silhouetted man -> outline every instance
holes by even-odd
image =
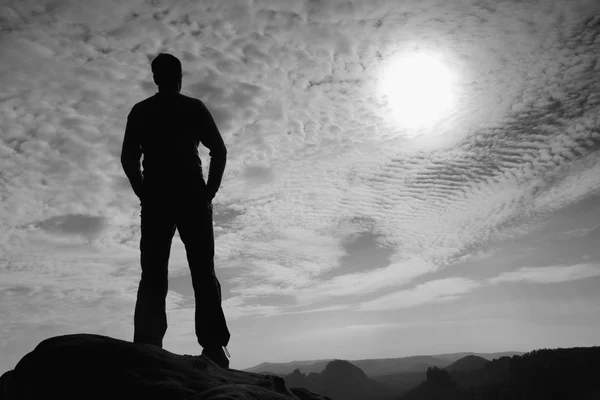
[[[176,227],[185,246],[195,297],[195,330],[198,342],[203,348],[203,354],[224,368],[228,367],[229,361],[222,348],[228,344],[230,336],[221,304],[221,287],[214,270],[214,241],[212,221],[212,201],[220,185],[226,162],[226,147],[213,118],[201,100],[180,94],[182,77],[181,61],[172,55],[161,52],[151,63],[154,81],[158,86],[158,93],[134,105],[128,116],[121,157],[122,165],[134,191],[141,201],[141,274],[134,317],[134,342],[151,344],[160,347],[167,328],[165,304],[168,287],[168,263],[172,240]],[[208,178],[205,184],[198,150],[199,142],[208,147],[211,158]],[[140,169],[140,158],[143,153],[143,175]]]

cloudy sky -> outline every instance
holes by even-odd
[[[119,159],[127,115],[134,104],[156,93],[148,62],[166,50],[183,60],[183,93],[203,100],[215,118],[228,148],[228,161],[221,188],[214,201],[217,273],[223,288],[223,305],[231,332],[231,367],[241,369],[261,363],[324,358],[382,358],[464,351],[494,351],[598,345],[600,334],[600,137],[600,3],[595,0],[352,0],[217,0],[207,1],[159,0],[0,0],[0,373],[11,368],[44,337],[87,331],[132,341],[134,304],[139,277],[140,206],[123,172]],[[171,254],[166,349],[176,353],[200,354],[193,329],[193,293],[183,246],[176,233]],[[206,177],[209,151],[200,148]]]

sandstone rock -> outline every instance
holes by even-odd
[[[31,352],[23,357],[13,370],[0,377],[0,400],[78,399],[127,400],[137,399],[152,400],[223,400],[227,399],[244,400],[327,400],[327,398],[300,388],[287,389],[283,378],[275,376],[241,371],[233,369],[223,369],[204,356],[178,355],[151,345],[137,344],[100,335],[86,334],[75,334],[54,337],[43,341]]]

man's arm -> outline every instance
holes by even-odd
[[[204,104],[200,100],[201,124],[201,131],[200,140],[203,145],[209,149],[210,161],[209,173],[206,186],[209,200],[213,199],[220,186],[226,163],[227,150],[225,144],[213,118]]]
[[[137,123],[134,117],[132,109],[128,117],[121,155],[121,161],[124,171],[130,182],[135,194],[141,199],[142,177],[140,166],[140,159],[142,154]]]

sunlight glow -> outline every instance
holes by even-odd
[[[424,54],[404,56],[395,60],[384,70],[380,85],[380,91],[385,97],[392,110],[395,121],[403,127],[410,128],[429,128],[451,112],[454,105],[454,77],[450,70],[442,63],[435,58]]]

